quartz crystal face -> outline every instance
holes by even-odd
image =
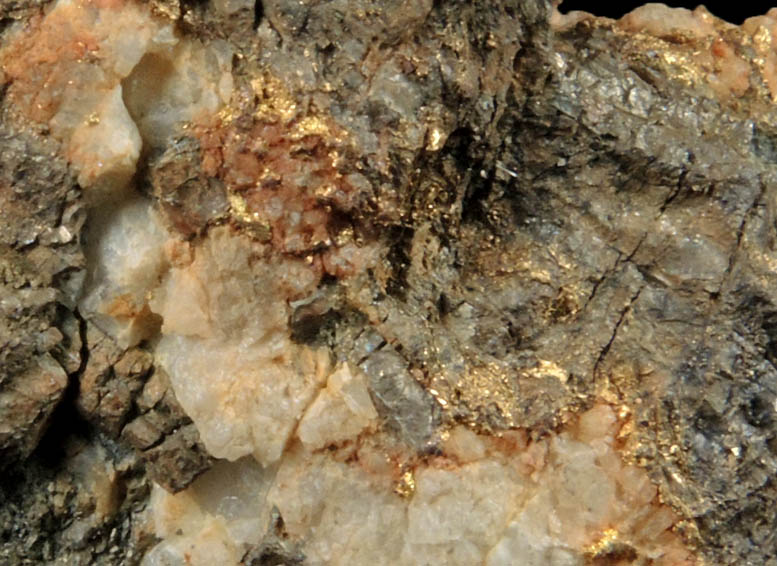
[[[647,4],[616,20],[573,11],[546,0],[333,0],[17,0],[0,6],[0,563],[115,566],[405,565],[648,566],[777,565],[777,490],[777,238],[777,10],[733,26],[706,11]]]

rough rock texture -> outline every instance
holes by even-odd
[[[79,378],[79,391],[74,403],[80,415],[108,438],[115,440],[121,437],[139,452],[140,460],[145,463],[147,476],[170,491],[179,491],[210,466],[211,459],[200,442],[198,433],[180,406],[163,369],[152,367],[153,357],[141,348],[121,349],[113,340],[92,324],[88,324],[86,337],[89,350],[89,358]]]
[[[81,349],[79,323],[68,309],[73,309],[85,263],[77,241],[85,216],[78,199],[78,191],[64,161],[56,157],[57,144],[4,123],[0,130],[0,416],[0,467],[29,455],[38,443],[48,419],[63,395],[68,384],[68,374],[78,371],[81,364]]]
[[[647,5],[616,21],[577,12],[563,14],[549,0],[433,1],[60,0],[5,2],[0,8],[0,558],[7,564],[428,564],[777,564],[773,478],[777,468],[777,259],[774,234],[777,199],[777,11],[732,27],[705,11]]]

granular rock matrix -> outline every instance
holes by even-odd
[[[0,5],[0,558],[2,564],[189,566],[330,565],[420,565],[653,566],[730,565],[776,566],[777,380],[777,10],[732,26],[701,7],[693,11],[649,3],[616,21],[570,11],[549,0],[255,0],[17,0]]]

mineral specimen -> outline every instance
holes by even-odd
[[[774,236],[777,181],[777,11],[731,26],[706,11],[647,4],[618,20],[569,11],[548,0],[332,0],[22,0],[0,4],[0,479],[0,562],[7,564],[190,566],[405,564],[581,566],[606,565],[775,565],[777,441],[777,255]]]

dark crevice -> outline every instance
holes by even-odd
[[[678,197],[681,192],[687,176],[688,172],[684,170],[681,174],[675,187],[670,193],[660,208],[660,214],[663,214],[671,203]]]
[[[622,261],[622,263],[627,263],[631,262],[638,251],[647,238],[648,234],[649,233],[645,232],[633,249]],[[620,261],[617,263],[621,263]]]
[[[582,310],[586,310],[588,306],[595,297],[599,289],[604,282],[608,277],[614,273],[620,261],[620,254],[615,262],[613,266],[606,271],[602,276],[595,280],[593,287],[589,296],[583,306]]]
[[[263,4],[261,0],[256,0],[254,7],[254,14],[253,29],[256,30],[261,23],[264,17],[264,8]]]
[[[613,328],[611,336],[609,340],[602,349],[594,365],[592,374],[595,378],[598,373],[598,369],[600,365],[604,360],[609,352],[617,336],[617,334],[627,315],[633,307],[634,304],[638,299],[644,287],[640,287],[630,300],[628,305],[621,311],[618,319]]]
[[[73,314],[78,321],[79,327],[79,335],[81,340],[80,359],[80,364],[78,369],[74,375],[70,378],[75,380],[76,384],[78,383],[78,379],[84,372],[88,362],[90,353],[87,338],[87,322],[80,314],[78,310],[76,309]]]
[[[583,307],[584,311],[596,295],[603,282],[609,277],[618,271],[620,266],[627,263],[632,263],[633,258],[648,236],[646,232],[631,251],[624,259],[624,252],[617,250],[618,255],[612,267],[606,270],[594,283],[592,290]],[[645,268],[644,266],[635,265],[641,274]]]
[[[729,256],[729,261],[726,269],[724,273],[717,293],[720,294],[733,271],[738,257],[744,235],[749,221],[763,201],[766,191],[766,184],[762,181],[759,193],[748,208],[744,213],[736,234],[736,244],[734,249]]]
[[[48,428],[35,451],[44,465],[56,466],[65,456],[64,450],[65,438],[74,435],[86,438],[92,433],[92,426],[77,412],[76,403],[80,389],[80,378],[86,368],[89,358],[89,348],[87,342],[87,324],[76,309],[73,313],[78,321],[81,343],[79,368],[68,376],[68,383],[62,398],[51,416]]]
[[[485,178],[480,174],[483,164],[482,153],[479,149],[475,134],[470,127],[459,127],[450,134],[441,153],[448,158],[463,179],[468,180],[464,184],[466,190],[462,200],[462,216],[465,221],[483,217],[482,210],[482,204],[489,196],[493,179],[493,170]]]
[[[398,227],[391,230],[389,239],[390,247],[387,255],[388,263],[394,267],[393,272],[386,285],[386,291],[390,296],[402,299],[405,297],[408,285],[407,280],[407,273],[411,263],[410,254],[414,232],[411,228]]]

